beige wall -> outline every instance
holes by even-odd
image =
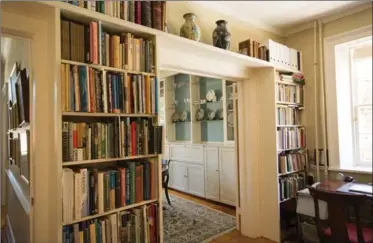
[[[307,146],[311,153],[315,147],[315,117],[317,115],[319,140],[319,148],[323,148],[322,129],[321,124],[323,124],[321,117],[320,102],[321,98],[320,81],[320,75],[318,69],[316,77],[317,83],[317,97],[318,111],[315,113],[314,93],[315,89],[313,65],[314,61],[314,30],[313,28],[288,36],[285,41],[286,45],[301,50],[303,55],[303,70],[306,80],[305,104],[306,108],[305,118],[305,124],[307,128]],[[350,31],[372,24],[372,8],[354,14],[328,23],[323,25],[323,36],[324,38]],[[354,176],[360,180],[365,181],[372,181],[371,175],[344,173]],[[317,63],[319,62],[319,55],[318,46],[316,47]],[[335,178],[336,173],[330,173],[331,178]],[[316,44],[318,41],[318,36],[317,38]]]
[[[181,26],[184,24],[183,14],[191,12],[197,15],[196,23],[201,27],[201,42],[213,45],[212,44],[212,35],[213,31],[216,27],[215,20],[224,19],[228,21],[228,29],[232,35],[231,46],[230,50],[236,52],[238,51],[238,43],[248,39],[253,39],[263,43],[268,39],[272,39],[282,43],[284,42],[284,38],[278,36],[272,33],[256,28],[253,26],[236,19],[233,17],[211,10],[206,7],[192,1],[167,1],[167,19],[169,32],[173,34],[179,35]]]

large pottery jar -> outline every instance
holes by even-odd
[[[192,13],[187,13],[183,16],[185,20],[185,21],[184,25],[181,27],[180,32],[180,36],[183,37],[187,38],[192,40],[199,41],[201,35],[199,26],[195,23],[196,17],[196,15]]]
[[[230,48],[231,36],[230,32],[227,29],[226,24],[227,26],[227,21],[223,20],[220,20],[216,21],[217,26],[214,31],[213,34],[213,45],[216,47],[228,50]]]

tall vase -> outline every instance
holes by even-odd
[[[213,45],[216,47],[228,50],[230,47],[231,38],[231,34],[227,29],[226,24],[227,26],[227,21],[223,20],[219,20],[217,21],[216,22],[217,26],[213,32]]]
[[[181,27],[180,32],[180,36],[183,37],[187,38],[192,40],[199,41],[200,39],[201,34],[199,26],[195,23],[196,17],[196,15],[192,13],[185,13],[183,17],[185,20],[185,22],[183,26]]]

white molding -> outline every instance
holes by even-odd
[[[344,11],[340,11],[330,15],[331,16],[320,17],[321,22],[322,24],[326,24],[339,19],[361,12],[367,9],[372,8],[372,2],[370,2],[363,4],[359,5],[354,8],[345,10]],[[291,27],[286,28],[283,32],[283,37],[287,37],[293,34],[301,32],[305,30],[313,28],[314,26],[313,22],[317,20],[313,20],[302,24]]]
[[[330,165],[333,168],[339,168],[339,154],[340,156],[339,147],[338,118],[337,107],[336,81],[335,68],[335,46],[339,44],[344,43],[366,37],[372,35],[372,24],[364,27],[325,38],[323,44],[324,51],[325,75],[325,85],[326,107],[327,111],[326,113],[327,117],[326,117],[329,149]]]

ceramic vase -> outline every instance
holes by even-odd
[[[231,34],[228,30],[226,24],[227,26],[227,21],[223,20],[220,20],[216,21],[217,26],[215,29],[213,33],[213,45],[216,47],[228,50],[230,47],[231,38]]]
[[[185,20],[185,22],[183,26],[181,27],[180,32],[180,36],[183,37],[187,38],[192,40],[199,41],[200,39],[201,34],[199,26],[195,23],[196,17],[196,15],[192,13],[185,13],[183,17]]]

